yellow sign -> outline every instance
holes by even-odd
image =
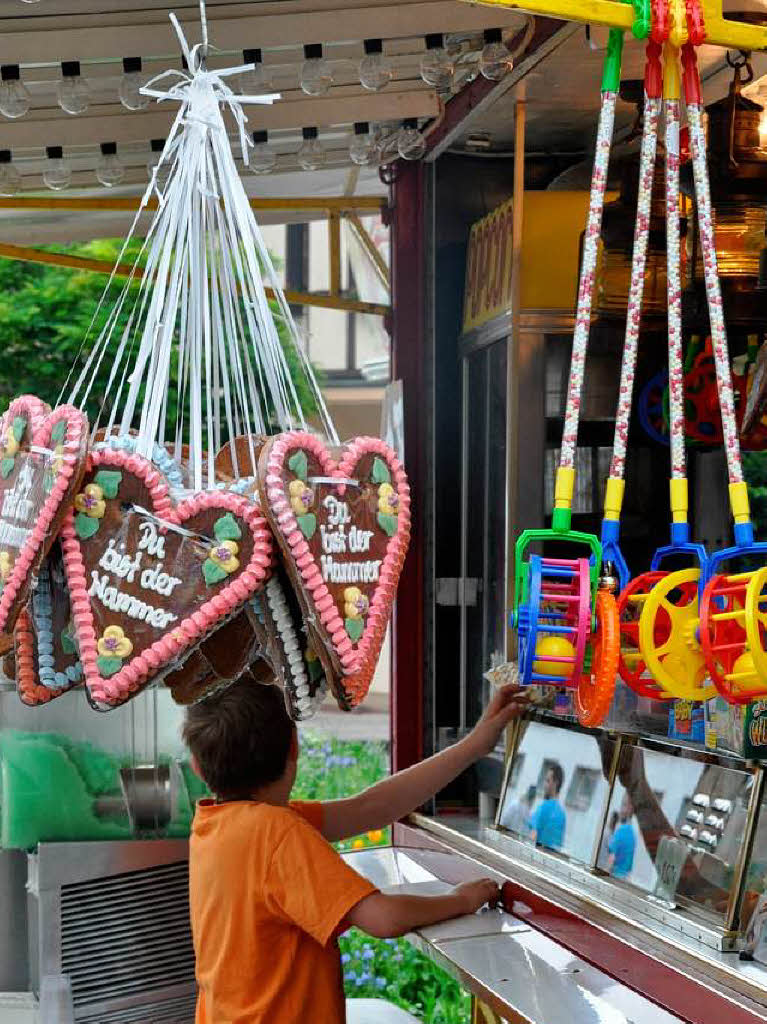
[[[478,222],[471,229],[467,261],[463,331],[468,331],[497,316],[509,307],[511,294],[512,238],[512,201],[508,200],[489,215]]]

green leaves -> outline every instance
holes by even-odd
[[[364,631],[364,621],[360,618],[345,618],[345,624],[346,632],[351,640],[356,643],[360,640]]]
[[[51,442],[55,444],[59,444],[63,442],[66,436],[67,424],[66,419],[59,419],[53,427],[51,434]]]
[[[307,458],[305,452],[299,449],[292,455],[288,461],[288,466],[297,478],[305,482],[307,480],[308,466]]]
[[[104,678],[108,678],[117,673],[122,668],[122,659],[118,657],[102,656],[97,657],[97,666],[100,673]]]
[[[76,646],[71,631],[70,632],[71,627],[66,627],[61,631],[60,638],[62,651],[66,654],[76,654],[77,652]]]
[[[316,530],[317,521],[314,513],[309,513],[297,517],[297,521],[299,528],[307,540],[313,536]]]
[[[377,484],[391,483],[391,477],[387,464],[379,457],[375,457],[373,464],[372,475],[372,481]]]
[[[241,539],[242,533],[237,521],[231,513],[227,513],[214,522],[214,532],[216,539],[220,542],[227,540],[237,541]]]
[[[209,558],[203,562],[202,569],[203,575],[206,583],[210,586],[220,582],[227,578],[227,574],[222,568]]]
[[[12,471],[15,463],[13,457],[4,457],[0,462],[0,477],[6,479]]]
[[[120,471],[106,470],[99,470],[94,477],[94,483],[102,489],[105,498],[112,499],[117,497],[120,485],[122,481],[122,474]]]
[[[92,537],[98,532],[100,525],[100,519],[90,517],[83,513],[77,513],[75,516],[75,533],[80,540],[86,540]]]
[[[19,416],[13,418],[12,428],[12,432],[16,442],[20,444],[27,428],[27,422],[26,418]]]
[[[377,515],[377,520],[379,525],[390,538],[396,533],[398,520],[397,517],[390,514],[379,512]]]

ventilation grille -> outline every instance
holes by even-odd
[[[61,972],[70,977],[75,1011],[83,1010],[87,1015],[89,1005],[116,1002],[137,994],[146,995],[144,1006],[105,1013],[103,1007],[95,1017],[76,1014],[78,1020],[106,1021],[179,1022],[188,1019],[163,1000],[158,1006],[157,990],[194,983],[194,956],[188,910],[188,863],[183,861],[61,887]]]
[[[76,1017],[78,1024],[194,1024],[196,996],[193,992],[188,996],[156,1003],[147,1003],[127,1009],[112,1011],[78,1012]]]

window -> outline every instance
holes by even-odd
[[[576,810],[586,811],[591,804],[600,774],[599,770],[576,766],[565,800],[566,806]]]
[[[524,752],[516,755],[513,762],[508,784],[508,788],[513,791],[516,790],[524,763],[525,757]]]

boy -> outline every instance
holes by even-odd
[[[216,797],[198,803],[190,841],[190,907],[199,991],[196,1024],[344,1024],[345,1010],[337,936],[353,925],[375,937],[393,937],[448,918],[474,912],[497,897],[498,885],[488,879],[467,883],[442,896],[384,895],[347,865],[328,843],[383,827],[414,810],[493,748],[505,726],[522,712],[525,700],[514,685],[500,688],[472,733],[450,748],[349,798],[322,803],[289,802],[298,759],[297,731],[286,713],[279,687],[260,684],[245,676],[226,690],[188,709],[183,732],[195,767]]]

